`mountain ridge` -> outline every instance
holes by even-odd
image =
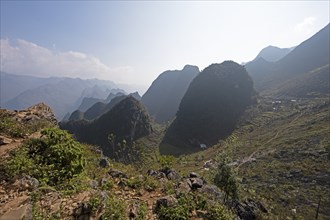
[[[286,48],[281,48],[274,46],[270,45],[262,49],[253,61],[256,60],[261,57],[267,61],[270,62],[274,62],[278,61],[284,57],[294,49],[296,47]]]
[[[256,89],[264,94],[270,95],[274,89],[281,87],[281,84],[286,83],[286,81],[291,80],[291,81],[295,78],[321,67],[329,64],[329,24],[315,34],[314,34],[314,35],[297,46],[289,53],[281,59],[273,63],[260,60],[260,58],[245,65],[247,69],[254,81]],[[308,81],[303,83],[309,83]],[[315,87],[312,84],[311,87]]]
[[[156,78],[146,92],[142,97],[141,101],[146,107],[150,115],[154,118],[156,122],[164,122],[169,121],[173,119],[178,108],[180,102],[190,83],[195,76],[199,74],[199,70],[197,66],[189,65],[185,65],[182,70],[169,70],[162,73]]]

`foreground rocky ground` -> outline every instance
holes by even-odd
[[[137,166],[125,165],[116,162],[102,156],[100,150],[96,147],[85,145],[80,145],[60,130],[56,128],[52,129],[47,132],[40,132],[43,128],[51,126],[56,127],[56,122],[50,108],[42,103],[23,111],[11,111],[1,110],[2,126],[0,132],[0,153],[1,157],[0,166],[0,220],[23,219],[234,219],[255,219],[259,216],[267,216],[268,210],[259,202],[251,199],[243,201],[235,200],[228,200],[224,203],[225,194],[217,187],[198,174],[193,172],[188,172],[181,175],[168,166],[161,166],[157,169],[145,171],[138,170]],[[49,159],[47,155],[33,148],[46,144],[52,143],[56,145],[45,147],[57,147],[64,143],[75,145],[80,146],[78,150],[84,158],[84,169],[69,178],[61,179],[55,183],[47,177],[54,177],[51,173],[59,171],[48,162],[34,167],[40,171],[27,169],[41,157]],[[46,169],[48,173],[46,176],[38,175]],[[60,140],[57,145],[56,139]]]

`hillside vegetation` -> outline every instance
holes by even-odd
[[[265,204],[270,210],[270,219],[290,217],[291,218],[314,219],[320,202],[319,219],[327,219],[330,215],[330,190],[329,180],[330,172],[330,140],[329,136],[330,130],[330,107],[328,99],[314,98],[316,99],[280,100],[265,98],[259,98],[258,104],[250,108],[242,118],[239,126],[229,137],[210,148],[200,152],[178,158],[175,168],[180,171],[195,170],[202,173],[206,177],[210,176],[209,166],[216,163],[219,158],[225,157],[230,158],[229,162],[236,172],[236,177],[240,184],[240,194],[246,198],[257,198]]]
[[[211,187],[195,173],[187,174],[181,177],[178,173],[171,169],[173,158],[169,157],[161,157],[153,163],[156,170],[146,172],[144,162],[134,163],[130,165],[123,165],[103,156],[99,148],[82,144],[73,139],[71,135],[64,131],[53,126],[45,129],[38,127],[36,135],[27,135],[24,140],[18,139],[11,139],[12,149],[2,152],[4,160],[0,160],[0,219],[111,219],[115,220],[122,219],[192,219],[201,218],[210,220],[217,219],[230,220],[236,215],[223,203],[200,189]],[[9,137],[16,138],[16,136],[9,136],[7,131],[16,129],[16,125],[6,123],[2,128],[0,134]],[[26,121],[21,120],[15,123],[22,127],[26,125]],[[4,121],[7,116],[2,114],[0,119]],[[215,191],[217,195],[221,195],[220,191]],[[0,145],[8,146],[7,142]]]

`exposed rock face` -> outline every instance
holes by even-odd
[[[100,167],[104,168],[109,167],[110,164],[106,158],[102,158],[101,160],[100,158],[99,165]]]
[[[53,124],[57,124],[57,121],[53,112],[51,108],[45,104],[43,103],[39,103],[30,107],[25,110],[15,111],[3,109],[0,110],[3,111],[3,114],[9,116],[13,118],[17,121],[25,123],[26,122],[30,123],[34,122],[38,120],[45,120],[55,123]]]
[[[252,80],[243,66],[231,61],[226,61],[220,64],[212,64],[201,72],[191,83],[180,104],[176,119],[172,124],[168,130],[163,141],[174,146],[181,146],[172,154],[188,153],[194,151],[199,150],[201,146],[209,146],[216,143],[220,139],[225,137],[230,134],[235,127],[238,120],[247,106],[253,103],[254,90]],[[164,148],[160,148],[161,153],[168,154]]]
[[[13,140],[11,139],[0,135],[0,145],[3,145],[12,143]]]
[[[74,219],[83,220],[89,220],[92,214],[92,208],[88,203],[82,202],[84,203],[80,203],[77,208],[73,210],[73,216],[76,218]]]
[[[24,191],[25,190],[31,191],[37,189],[39,185],[39,181],[35,178],[28,176],[23,176],[22,178],[18,179],[13,183],[13,187],[14,187],[18,190]]]
[[[114,170],[112,169],[108,172],[111,177],[116,178],[122,178],[126,179],[128,178],[126,174],[121,171],[117,170]]]
[[[236,212],[239,217],[244,220],[253,220],[257,219],[257,216],[258,212],[268,213],[267,209],[258,201],[255,201],[251,199],[247,199],[246,201],[242,202],[236,201],[236,200],[232,202],[232,206]]]
[[[171,169],[161,169],[158,171],[150,170],[149,169],[147,173],[150,177],[151,176],[155,177],[159,179],[163,178],[167,178],[169,180],[177,180],[181,178],[181,177],[175,170]]]
[[[174,196],[170,195],[171,196],[166,196],[157,200],[154,208],[156,210],[160,209],[162,207],[169,207],[173,206],[178,203],[177,199]]]

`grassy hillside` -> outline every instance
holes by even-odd
[[[311,219],[315,218],[318,203],[320,199],[319,219],[327,219],[330,215],[330,170],[329,149],[330,145],[329,106],[329,99],[304,99],[291,101],[264,99],[259,100],[259,103],[248,111],[240,125],[227,139],[208,149],[200,152],[178,158],[175,168],[183,172],[190,170],[195,170],[201,173],[206,177],[210,176],[210,171],[203,169],[205,161],[225,156],[231,158],[231,165],[235,168],[240,185],[240,194],[244,197],[256,197],[263,202],[270,211],[272,220],[276,216],[280,218],[291,217],[289,218],[299,217],[305,219]]]
[[[23,203],[23,207],[30,208],[35,219],[72,219],[81,203],[90,209],[89,215],[94,218],[116,216],[120,219],[126,219],[130,213],[130,209],[134,206],[134,213],[141,219],[156,219],[162,216],[171,216],[164,219],[170,219],[184,215],[184,219],[194,219],[200,214],[204,215],[204,219],[215,219],[210,214],[218,213],[227,216],[223,219],[232,219],[235,214],[227,210],[222,204],[218,204],[215,212],[212,200],[207,199],[197,190],[175,196],[176,205],[168,209],[154,209],[157,201],[167,195],[175,195],[188,174],[194,170],[208,183],[212,183],[216,169],[213,168],[221,158],[228,158],[238,185],[239,201],[246,201],[250,198],[261,203],[268,210],[268,214],[259,214],[257,219],[315,219],[317,208],[319,203],[319,219],[328,219],[330,215],[330,156],[330,125],[329,99],[323,98],[288,100],[276,100],[268,98],[259,98],[258,103],[247,110],[235,130],[230,136],[211,147],[193,154],[183,155],[177,158],[167,158],[159,155],[159,148],[168,124],[153,124],[153,133],[137,140],[135,146],[141,146],[143,159],[136,163],[126,165],[103,157],[97,147],[78,144],[60,130],[52,130],[52,138],[48,135],[25,141],[15,138],[8,148],[11,152],[4,151],[4,159],[0,163],[1,182],[0,189],[0,215],[7,216],[19,207],[21,199],[30,198]],[[79,161],[83,163],[83,170],[79,164],[79,173],[72,176],[69,172],[63,180],[61,172],[67,170],[67,159],[72,154],[62,153],[73,148],[81,153]],[[164,165],[172,167],[184,179],[170,180],[166,178],[147,176],[145,171],[152,169],[157,171],[163,169]],[[16,131],[21,131],[21,125],[11,120],[6,116],[2,116],[2,135],[12,138],[20,137]],[[44,149],[48,152],[56,153],[64,162],[55,166],[48,162],[46,167],[42,161],[50,159],[37,149]],[[15,185],[21,181],[34,181],[37,177],[37,185],[26,189]],[[126,178],[113,176],[114,170],[125,173]],[[209,166],[205,166],[207,161],[211,161]],[[69,162],[70,166],[78,164]]]
[[[289,80],[278,86],[271,91],[268,93],[278,97],[297,97],[302,98],[306,97],[310,98],[317,97],[329,97],[330,79],[330,73],[329,64],[326,65],[309,72],[303,74],[300,76],[292,78],[294,79]]]
[[[98,147],[78,143],[65,131],[53,127],[43,130],[36,136],[27,136],[24,142],[15,138],[11,151],[4,152],[4,160],[0,160],[0,219],[59,219],[109,219],[113,220],[136,219],[140,220],[145,219],[204,219],[209,220],[218,219],[229,220],[234,218],[235,214],[220,201],[211,199],[188,185],[189,189],[183,188],[187,191],[178,191],[180,176],[174,179],[167,176],[161,171],[153,171],[162,175],[162,177],[149,175],[145,172],[139,172],[144,163],[124,165],[103,156]],[[162,128],[157,128],[155,134],[144,140],[150,143],[157,142]],[[164,169],[163,165],[153,160],[153,167],[158,170]],[[185,181],[192,181],[196,179],[203,182],[199,184],[207,186],[202,179],[183,177]],[[12,124],[6,124],[6,131],[12,128]],[[171,171],[174,176],[175,172]]]

